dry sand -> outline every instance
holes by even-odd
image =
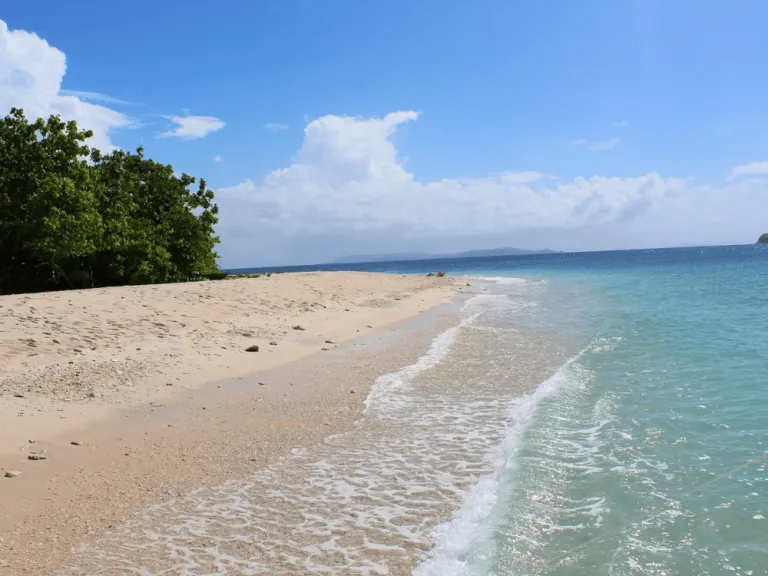
[[[366,391],[377,375],[410,362],[424,350],[441,323],[414,324],[402,322],[451,299],[460,291],[459,283],[452,279],[337,272],[275,275],[268,277],[158,286],[129,287],[0,297],[0,475],[17,470],[22,476],[0,479],[0,572],[11,574],[55,574],[73,545],[96,536],[140,506],[167,499],[199,486],[243,476],[289,451],[345,429],[359,417]],[[244,351],[255,344],[259,352]],[[29,460],[36,453],[45,460]]]

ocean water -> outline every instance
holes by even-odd
[[[441,269],[470,279],[474,293],[463,301],[459,323],[436,338],[428,352],[414,364],[379,378],[367,400],[365,416],[352,431],[291,455],[249,479],[205,489],[137,514],[129,523],[78,550],[69,573],[140,574],[414,574],[418,576],[651,575],[768,575],[768,295],[768,251],[762,246],[747,246],[377,264],[366,269],[420,274]]]

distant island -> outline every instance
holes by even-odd
[[[768,244],[768,233],[765,233],[761,235],[757,242],[759,244],[764,244],[762,243]]]
[[[395,253],[372,255],[353,255],[340,258],[334,261],[333,264],[342,264],[376,262],[402,261],[411,260],[446,259],[501,256],[531,255],[548,254],[558,253],[558,251],[548,249],[540,250],[532,250],[520,249],[512,247],[503,247],[499,248],[480,250],[472,250],[458,253],[444,254],[408,253]],[[768,243],[768,235],[766,235],[766,240]]]

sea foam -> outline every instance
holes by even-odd
[[[493,515],[499,499],[500,480],[503,473],[514,469],[518,464],[517,456],[526,430],[535,417],[537,408],[542,401],[574,381],[573,365],[583,353],[583,351],[569,360],[531,394],[525,395],[514,401],[507,414],[508,422],[502,444],[495,447],[488,455],[493,471],[479,480],[470,490],[451,520],[437,527],[433,536],[436,544],[429,559],[419,565],[413,572],[414,576],[463,576],[467,574],[471,566],[484,561],[484,556],[490,555]]]

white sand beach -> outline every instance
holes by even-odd
[[[296,448],[345,429],[360,417],[366,390],[378,374],[397,368],[424,351],[440,322],[374,346],[341,350],[338,345],[363,335],[392,333],[400,322],[452,300],[465,284],[454,279],[343,272],[278,275],[170,285],[125,287],[0,297],[0,476],[0,567],[12,574],[54,574],[72,546],[100,533],[140,506],[165,500],[196,487],[240,476]],[[259,352],[245,351],[255,345]]]

